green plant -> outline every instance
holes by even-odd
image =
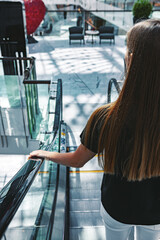
[[[132,13],[133,11],[133,16],[138,19],[143,18],[148,18],[152,11],[152,7],[153,8],[151,3],[147,0],[139,0],[135,2],[133,6]]]

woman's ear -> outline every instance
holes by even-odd
[[[128,59],[128,66],[129,68],[132,61],[133,55],[133,53],[130,53]]]
[[[126,64],[125,68],[126,66],[126,72],[129,68],[132,60],[133,54],[134,53],[129,53],[127,50],[125,57],[125,66]]]

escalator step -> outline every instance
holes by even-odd
[[[70,189],[79,189],[80,192],[82,189],[91,190],[101,189],[101,183],[103,175],[103,173],[88,173],[82,172],[84,173],[70,174]]]
[[[100,199],[90,199],[86,200],[78,199],[76,200],[71,200],[70,203],[70,211],[82,212],[87,211],[85,212],[92,211],[90,212],[99,211],[100,207]]]
[[[81,191],[78,189],[70,189],[70,199],[73,199],[71,200],[76,199],[100,199],[101,197],[101,192],[99,188],[99,190],[87,189],[81,189]]]
[[[100,215],[99,211],[93,212],[72,212],[71,210],[70,215],[70,227],[73,228],[73,227],[78,228],[89,226],[103,226],[103,221]]]

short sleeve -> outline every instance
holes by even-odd
[[[98,151],[98,136],[96,139],[95,133],[92,137],[92,143],[90,140],[86,145],[85,140],[85,127],[80,136],[81,142],[83,145],[91,151],[95,153],[99,152]]]
[[[96,153],[98,153],[98,148],[100,136],[101,130],[105,120],[108,114],[108,105],[103,105],[95,110],[89,119],[85,127],[80,135],[80,139],[82,144],[87,148],[93,152]]]
[[[87,137],[87,141],[85,141],[86,135],[86,130],[88,122],[80,135],[80,139],[82,144],[87,148],[93,152],[96,153],[98,153],[98,146],[100,131],[100,124],[95,121],[95,118],[93,118],[90,129],[89,133]],[[93,130],[94,128],[94,132]]]

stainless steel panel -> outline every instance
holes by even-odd
[[[85,239],[92,240],[106,240],[105,235],[105,229],[102,225],[102,227],[85,227],[77,229],[75,228],[71,228],[70,231],[70,240],[87,240]]]

